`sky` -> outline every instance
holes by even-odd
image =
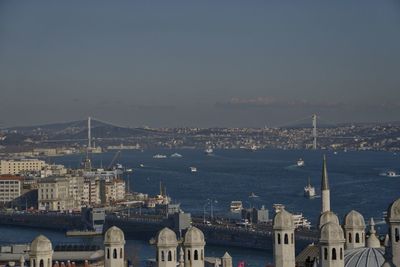
[[[284,126],[303,118],[311,123],[311,115],[315,113],[325,122],[383,122],[400,120],[400,2],[396,0],[292,0],[168,1],[56,1],[2,0],[0,4],[0,127],[80,120],[90,116],[124,126],[177,127],[249,127]]]

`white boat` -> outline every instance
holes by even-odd
[[[181,154],[177,153],[174,153],[169,156],[172,158],[182,158],[183,156]]]
[[[155,159],[164,159],[168,157],[165,155],[159,154],[157,154],[152,157]]]
[[[311,223],[304,217],[302,213],[298,214],[293,214],[293,218],[294,224],[295,229],[300,228],[305,228],[310,229],[311,227]]]
[[[257,198],[260,196],[256,195],[253,191],[249,196],[249,198]]]
[[[242,201],[231,201],[230,207],[230,211],[234,213],[240,213],[243,208],[243,206]]]
[[[138,165],[142,168],[145,167],[144,164],[142,164]]]
[[[304,186],[304,196],[308,198],[312,198],[315,197],[316,193],[315,192],[315,187],[312,186],[310,182],[310,178],[308,178],[308,184],[305,188]]]
[[[212,148],[208,147],[210,148],[205,149],[205,151],[204,152],[208,155],[210,155],[214,152]]]
[[[304,160],[301,158],[296,162],[298,163],[296,163],[298,167],[303,167],[305,164]]]
[[[399,177],[400,175],[398,174],[394,171],[387,171],[386,174],[386,176],[391,177]]]
[[[250,148],[250,151],[254,152],[258,150],[260,148],[258,146],[254,145],[253,144]]]
[[[197,168],[195,167],[190,167],[190,171],[193,172],[197,172]]]

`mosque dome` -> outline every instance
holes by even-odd
[[[400,221],[400,198],[399,198],[390,205],[388,209],[387,217],[389,220],[390,221]]]
[[[328,222],[321,227],[320,234],[320,241],[331,242],[343,242],[345,241],[343,231],[340,225],[333,222]]]
[[[52,251],[52,245],[50,240],[46,237],[42,235],[40,235],[34,239],[31,244],[30,248],[31,254],[42,253],[48,253]]]
[[[203,232],[199,229],[197,227],[191,226],[187,231],[185,235],[184,241],[184,245],[187,246],[193,245],[204,246],[205,244],[205,240]]]
[[[339,220],[336,214],[331,211],[326,211],[321,214],[319,218],[319,226],[320,228],[325,224],[329,222],[333,222],[337,224],[339,224]]]
[[[159,232],[157,236],[157,246],[175,246],[175,248],[178,244],[177,239],[175,232],[170,229],[166,227],[159,231]]]
[[[364,230],[365,228],[365,224],[364,217],[358,212],[354,210],[352,210],[348,213],[347,213],[344,219],[344,228],[347,229],[353,229]]]
[[[344,261],[344,266],[347,267],[381,267],[384,263],[385,262],[384,253],[385,253],[384,248],[357,248],[355,249],[345,250]]]
[[[277,212],[274,218],[273,223],[273,229],[276,230],[292,230],[294,229],[294,225],[293,218],[292,214],[287,211],[284,209],[280,210],[282,211]]]
[[[123,231],[119,228],[115,226],[113,226],[107,230],[104,236],[104,244],[125,244],[125,240]]]

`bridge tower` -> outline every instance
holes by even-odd
[[[313,139],[313,149],[316,150],[317,148],[317,116],[318,115],[314,114],[312,116],[312,123],[313,129],[312,133]]]

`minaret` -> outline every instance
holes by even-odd
[[[326,156],[324,155],[323,159],[322,176],[321,185],[322,205],[321,213],[323,213],[327,211],[330,211],[330,193],[328,177],[326,162]]]
[[[30,263],[30,267],[51,267],[52,265],[52,258],[53,254],[52,245],[49,239],[42,235],[40,235],[34,239],[31,244],[30,249],[29,257]]]
[[[183,245],[185,250],[185,267],[205,267],[204,260],[204,251],[205,241],[203,232],[197,228],[192,225],[186,232]]]
[[[371,216],[370,223],[370,229],[369,231],[370,235],[368,239],[367,240],[367,247],[370,248],[379,248],[381,247],[380,242],[376,235],[375,226],[375,224],[373,219]]]
[[[345,241],[343,231],[340,225],[334,222],[328,222],[322,226],[320,231],[319,250],[320,259],[319,260],[319,267],[344,267],[344,245]]]
[[[176,264],[177,258],[177,248],[178,244],[177,239],[175,232],[170,229],[166,227],[160,231],[157,236],[157,244],[156,242],[157,250],[156,254],[157,267],[176,267],[177,263]]]
[[[392,263],[396,266],[400,266],[400,199],[398,199],[395,201],[389,206],[387,219],[386,220],[389,227],[389,240],[391,248]]]
[[[277,212],[275,216],[273,221],[274,243],[274,255],[275,267],[295,267],[295,255],[294,230],[295,228],[292,214],[288,212],[283,208],[281,211]]]
[[[125,267],[124,254],[124,250],[125,240],[123,231],[117,227],[113,226],[107,230],[104,236],[104,242],[105,256],[104,267]]]
[[[232,261],[232,257],[230,256],[228,252],[225,252],[225,253],[222,258],[222,267],[232,267],[233,265]]]
[[[354,210],[353,210],[346,214],[346,215],[344,219],[344,226],[346,243],[346,249],[352,249],[356,248],[365,247],[365,222],[363,216],[358,212]]]

